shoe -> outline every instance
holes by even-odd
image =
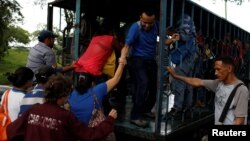
[[[136,120],[130,120],[130,123],[136,125],[136,126],[144,128],[148,126],[148,122],[144,120],[138,119]]]
[[[154,114],[156,113],[150,112],[146,113],[144,113],[145,116],[151,118],[155,118],[156,115]]]

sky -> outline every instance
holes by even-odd
[[[190,0],[205,7],[211,12],[221,17],[226,19],[232,23],[239,26],[240,27],[246,31],[248,31],[250,34],[250,20],[249,15],[250,9],[250,0],[244,0],[244,2],[240,5],[235,4],[237,3],[227,2],[226,6],[225,4],[225,0]],[[227,9],[227,12],[225,12],[225,9]]]
[[[34,0],[17,0],[17,1],[21,6],[22,7],[21,11],[24,17],[23,22],[18,25],[20,26],[24,29],[30,32],[31,33],[37,30],[37,29],[41,29],[41,25],[46,25],[47,23],[47,4],[42,8],[38,5],[34,5]],[[61,20],[57,17],[59,17],[59,10],[58,8],[54,8],[54,26],[59,27],[59,20]],[[27,46],[34,46],[37,42],[38,41],[33,41]],[[55,0],[47,0],[47,2],[50,2]]]
[[[206,7],[212,12],[220,16],[225,18],[225,16],[226,16],[228,20],[237,25],[238,25],[250,33],[250,21],[249,14],[250,0],[245,0],[245,3],[244,3],[240,6],[233,3],[228,2],[227,7],[227,12],[225,15],[225,5],[224,0],[190,0],[198,4],[204,5]],[[43,7],[43,9],[38,5],[34,5],[34,0],[17,0],[22,7],[21,11],[24,16],[23,24],[20,24],[21,27],[30,32],[34,32],[38,29],[39,25],[45,25],[47,22],[47,5]],[[54,8],[54,26],[59,27],[59,10],[58,8]],[[32,46],[36,44],[36,42],[31,42],[28,46]],[[47,2],[50,2],[55,0],[47,0]]]
[[[39,6],[33,4],[34,2],[34,0],[17,0],[21,6],[22,7],[21,11],[24,17],[23,22],[24,23],[19,25],[30,32],[32,32],[36,30],[38,25],[41,24],[46,24],[47,11],[47,7],[44,7],[43,9]]]

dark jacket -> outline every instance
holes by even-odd
[[[114,130],[114,119],[111,117],[109,117],[98,126],[94,127],[95,128],[90,128],[86,125],[81,123],[71,112],[59,107],[58,105],[49,103],[45,103],[43,104],[39,104],[35,105],[29,110],[16,120],[10,124],[7,128],[7,132],[8,140],[12,141],[18,138],[24,138],[24,141],[53,141],[57,140],[62,141],[69,141],[77,139],[86,140],[98,140],[102,139],[108,135],[108,134]]]

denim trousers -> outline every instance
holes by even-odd
[[[155,60],[144,59],[140,57],[133,57],[129,59],[128,67],[132,83],[132,88],[133,106],[131,113],[131,119],[139,119],[141,118],[143,113],[150,112],[154,105],[156,100],[157,77],[157,65]]]
[[[193,92],[193,87],[182,81],[181,80],[173,79],[171,86],[172,91],[175,96],[174,101],[174,105],[173,107],[178,111],[183,109],[181,108],[189,108],[192,106]],[[183,76],[192,77],[193,73],[194,63],[197,58],[197,54],[195,53],[194,53],[187,56],[183,59],[182,64],[177,65],[175,69],[176,73],[179,75]]]

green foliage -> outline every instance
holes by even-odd
[[[21,8],[20,4],[15,0],[0,0],[0,62],[8,48],[8,44],[10,39],[9,33],[10,29],[10,25],[13,25],[17,23],[22,21],[23,17],[20,10]]]
[[[27,48],[12,48],[7,51],[5,56],[3,60],[1,61],[0,62],[0,85],[10,85],[10,84],[7,79],[5,75],[8,72],[14,72],[18,67],[25,66],[27,61],[28,52],[29,52]]]
[[[8,34],[9,42],[14,42],[26,44],[30,42],[29,36],[29,32],[18,26],[9,26],[8,31],[9,29],[7,36]]]

